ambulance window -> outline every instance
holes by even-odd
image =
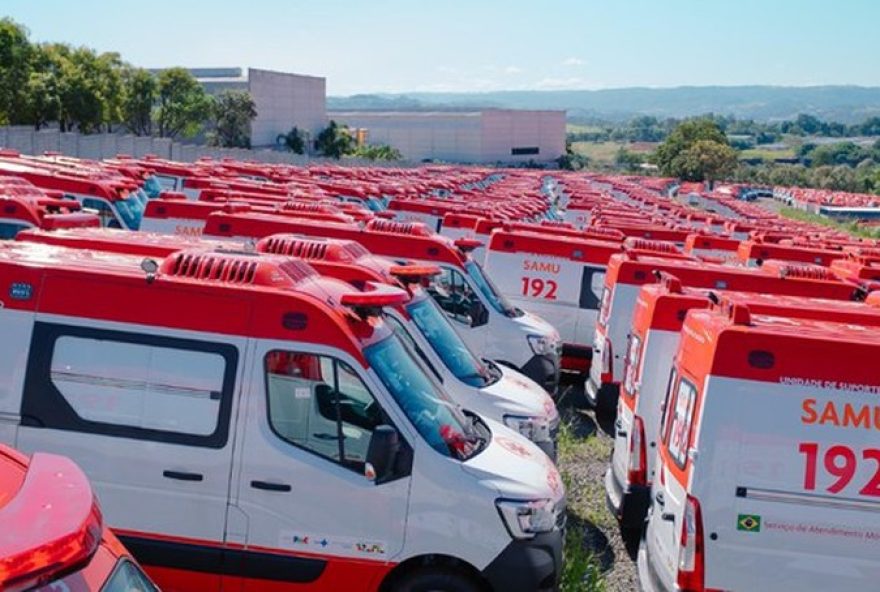
[[[477,298],[470,286],[459,272],[453,269],[443,267],[441,272],[432,283],[428,290],[443,310],[456,320],[469,325],[471,324],[471,312]]]
[[[681,468],[685,466],[689,444],[691,427],[696,397],[696,388],[686,378],[681,378],[679,382],[672,408],[670,412],[671,421],[667,435],[667,447],[671,456]]]
[[[61,335],[55,342],[50,369],[51,383],[80,418],[92,422],[203,436],[211,435],[217,428],[226,362],[221,354],[141,344]]]
[[[603,268],[588,267],[584,267],[581,282],[581,287],[579,301],[579,307],[583,309],[598,310],[601,301],[604,287],[605,274]]]
[[[362,473],[372,432],[378,425],[390,423],[360,377],[348,364],[327,356],[275,350],[266,354],[265,363],[269,423],[274,433],[284,441]]]
[[[30,227],[29,225],[6,222],[2,222],[0,225],[0,240],[6,240],[13,239],[20,231]]]
[[[669,423],[669,418],[671,410],[670,404],[671,396],[677,377],[677,373],[674,367],[670,373],[669,381],[667,385],[666,394],[661,410],[661,427],[660,431],[661,437],[664,442],[666,439],[666,430]]]
[[[158,589],[135,563],[126,559],[122,559],[117,565],[110,577],[101,589],[101,592],[158,592]]]
[[[641,338],[634,333],[629,335],[629,341],[626,359],[625,360],[624,385],[624,393],[631,397],[635,394],[641,353]]]
[[[391,327],[394,332],[409,349],[416,354],[419,358],[431,371],[438,380],[442,383],[442,378],[435,368],[428,359],[427,356],[400,321],[388,313],[384,318],[387,324]]]

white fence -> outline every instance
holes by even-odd
[[[75,132],[61,132],[57,129],[45,129],[37,131],[28,126],[0,127],[0,147],[15,150],[23,154],[39,155],[45,152],[55,152],[68,156],[89,159],[111,158],[123,154],[139,158],[149,154],[176,161],[193,162],[204,157],[217,159],[228,158],[304,166],[310,164],[329,163],[350,166],[388,166],[393,167],[412,166],[404,162],[392,162],[372,161],[347,157],[341,161],[266,149],[248,149],[218,148],[177,142],[166,138],[160,138],[108,133],[85,135]]]

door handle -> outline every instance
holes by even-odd
[[[252,480],[250,484],[252,488],[268,491],[285,492],[289,492],[293,489],[289,484],[268,482],[256,480]]]
[[[655,500],[657,504],[661,507],[665,507],[665,497],[662,491],[658,491],[655,496]]]
[[[204,480],[203,474],[170,470],[164,470],[162,475],[166,478],[183,481],[199,482]]]

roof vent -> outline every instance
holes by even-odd
[[[366,229],[375,232],[391,234],[403,234],[415,236],[428,237],[432,236],[431,232],[427,227],[420,223],[403,223],[379,218],[375,218],[367,223]]]
[[[816,280],[837,281],[838,279],[828,268],[811,265],[801,265],[789,264],[778,266],[777,271],[779,277],[783,278],[806,279]]]
[[[183,251],[171,255],[164,260],[160,269],[162,274],[166,276],[195,279],[206,282],[242,285],[254,285],[280,287],[291,287],[300,281],[315,274],[314,270],[306,263],[293,260],[281,261],[274,261],[250,255],[197,251]]]
[[[652,252],[672,254],[681,254],[681,252],[673,243],[664,241],[654,240],[648,240],[636,237],[629,237],[624,242],[624,249],[629,250],[648,251]]]

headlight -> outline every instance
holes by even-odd
[[[529,345],[535,355],[557,355],[557,341],[551,337],[539,335],[528,335],[527,338]]]
[[[529,539],[540,533],[549,532],[555,529],[557,525],[557,515],[553,501],[547,499],[523,501],[498,499],[496,505],[504,523],[512,537],[516,539]]]
[[[503,419],[505,425],[514,430],[533,442],[544,442],[550,440],[550,421],[548,418],[533,416],[527,416],[505,415]]]

